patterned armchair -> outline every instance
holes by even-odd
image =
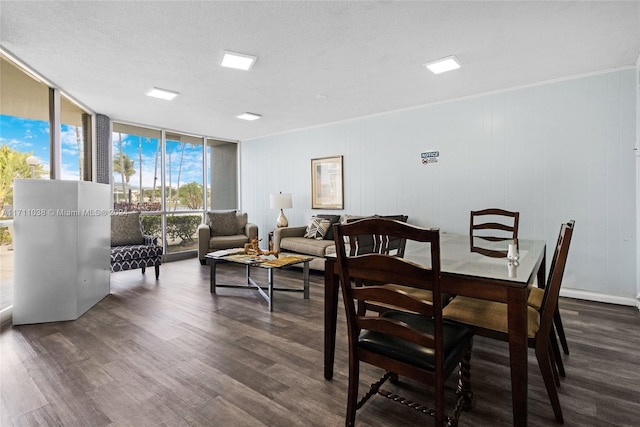
[[[111,272],[115,272],[140,268],[144,274],[147,267],[155,267],[155,278],[159,279],[159,270],[162,260],[163,251],[162,246],[158,245],[157,237],[147,235],[143,235],[142,227],[140,219],[140,212],[129,212],[121,214],[112,214],[111,219]]]

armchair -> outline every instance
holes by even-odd
[[[111,215],[111,253],[110,257],[111,267],[111,272],[115,272],[140,268],[144,274],[147,267],[154,266],[156,281],[159,277],[159,268],[162,262],[163,248],[158,243],[157,237],[143,234],[139,211]]]
[[[210,211],[206,213],[206,221],[198,227],[198,257],[201,265],[206,265],[205,255],[210,252],[223,249],[242,247],[253,239],[258,238],[258,227],[256,224],[248,223],[248,217],[247,213],[240,213],[235,210],[229,211]]]

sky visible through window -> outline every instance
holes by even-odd
[[[155,188],[160,188],[161,164],[161,157],[159,141],[157,138],[151,138],[128,134],[114,132],[112,138],[113,159],[117,159],[120,149],[120,137],[122,142],[122,150],[127,157],[134,162],[135,174],[131,175],[128,183],[131,188],[139,188],[141,179],[143,189],[150,189],[154,187],[154,178],[157,178]],[[166,185],[175,188],[193,182],[202,184],[202,145],[193,144],[182,142],[166,140]],[[122,177],[120,173],[113,172],[114,185],[122,185]]]
[[[135,173],[129,176],[128,188],[137,189],[141,185],[146,189],[155,188],[160,188],[161,165],[159,139],[114,132],[112,138],[113,156],[120,152],[120,136],[122,143],[122,150],[134,163]],[[0,115],[0,145],[6,145],[10,148],[23,153],[31,153],[38,158],[46,173],[50,172],[50,131],[48,122],[5,115]],[[194,182],[202,185],[202,145],[167,140],[166,169],[166,185],[173,188]],[[79,180],[79,159],[78,132],[82,138],[82,128],[61,124],[61,162],[62,168],[60,178],[64,180]],[[113,176],[114,187],[122,185],[122,175],[114,171]]]
[[[38,158],[45,171],[50,172],[50,131],[49,122],[4,115],[0,115],[0,145],[5,144],[10,148],[23,153],[29,152]],[[61,124],[61,160],[62,166],[61,179],[70,180],[79,180],[79,151],[76,131],[76,127]],[[83,132],[79,128],[80,135]]]

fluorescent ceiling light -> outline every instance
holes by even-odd
[[[451,56],[444,58],[424,64],[425,68],[426,67],[435,74],[439,74],[445,72],[457,69],[461,67],[460,61],[454,56]]]
[[[154,87],[145,94],[148,96],[168,100],[172,100],[180,94],[177,92],[172,91],[158,88]]]
[[[227,51],[223,51],[223,55],[221,63],[221,66],[225,67],[243,70],[250,70],[257,59],[257,57],[249,55]]]
[[[256,120],[261,118],[261,115],[256,114],[247,112],[245,113],[243,113],[237,116],[235,116],[239,119],[251,121]]]

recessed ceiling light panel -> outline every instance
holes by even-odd
[[[461,68],[461,63],[457,57],[452,55],[448,57],[442,58],[438,60],[423,64],[426,67],[435,74],[439,74],[445,72]]]
[[[172,100],[180,94],[177,92],[172,91],[164,89],[161,89],[155,87],[145,93],[148,96],[168,100]]]
[[[243,113],[237,116],[235,116],[239,119],[251,121],[256,120],[261,118],[261,115],[256,114],[247,112],[245,113]]]
[[[243,70],[250,70],[257,59],[255,56],[232,52],[230,51],[223,51],[221,66],[224,67]]]

